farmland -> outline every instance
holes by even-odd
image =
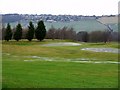
[[[59,22],[55,23],[57,22],[49,23],[45,23],[45,24],[48,30],[51,26],[54,26],[56,28],[61,28],[65,26],[67,27],[71,27],[69,28],[73,27],[76,32],[83,31],[88,31],[88,32],[100,30],[102,31],[107,29],[107,27],[100,23],[95,20],[83,20],[79,21],[67,22]]]
[[[49,40],[45,39],[47,40],[45,40],[41,42],[34,40],[31,42],[24,40],[17,42],[13,40],[9,42],[7,42],[3,41],[2,46],[2,61],[3,69],[2,78],[3,82],[2,84],[3,88],[60,88],[58,87],[65,88],[117,88],[118,86],[118,64],[114,63],[102,63],[105,62],[118,62],[118,54],[114,53],[104,52],[96,52],[80,50],[83,48],[114,48],[114,49],[118,48],[118,44],[116,42],[106,43],[107,44],[101,43],[86,43],[74,42],[75,43],[79,43],[81,45],[73,46],[45,46],[43,45],[54,43],[67,43],[65,42],[74,43],[72,42],[67,40]],[[94,63],[96,62],[102,62],[100,63]]]
[[[96,20],[80,20],[82,21],[78,21],[64,22],[45,22],[46,29],[49,30],[51,27],[52,26],[56,28],[62,28],[66,26],[66,27],[71,28],[71,27],[75,29],[74,30],[77,32],[82,31],[88,31],[88,32],[100,30],[103,31],[109,28],[106,27],[106,26],[100,23]],[[20,22],[24,28],[27,27],[29,22],[23,20],[21,21]],[[14,27],[19,23],[17,22],[12,22],[14,23],[10,23],[12,27]],[[35,25],[37,25],[37,22],[34,22]]]
[[[98,19],[97,21],[101,22],[102,24],[109,25],[113,30],[118,31],[118,25],[119,19],[118,21],[118,16],[114,16],[116,17],[103,17]]]

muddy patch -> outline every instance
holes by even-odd
[[[84,50],[96,52],[102,52],[115,53],[120,53],[120,49],[108,48],[83,48],[80,50]]]
[[[82,45],[78,43],[66,42],[61,42],[57,43],[53,43],[41,45],[44,46],[77,46]]]

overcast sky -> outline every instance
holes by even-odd
[[[118,14],[118,4],[119,0],[0,0],[0,13],[4,14],[11,13],[28,14],[52,14],[54,15],[62,14],[81,15],[103,15]]]

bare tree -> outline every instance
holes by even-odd
[[[60,28],[57,29],[52,26],[48,31],[47,33],[47,37],[46,38],[55,40],[53,39],[63,39],[61,40],[65,39],[76,40],[76,33],[73,28],[64,27],[60,29]]]
[[[55,38],[55,34],[56,30],[52,25],[51,28],[48,30],[46,38],[54,40]]]
[[[107,31],[94,31],[90,33],[90,38],[89,38],[91,42],[105,42],[105,43],[109,41],[110,35],[111,34]]]

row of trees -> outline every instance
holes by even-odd
[[[112,32],[108,30],[104,30],[106,31],[93,31],[89,33],[88,32],[82,31],[78,33],[77,34],[77,39],[78,41],[87,42],[106,42],[104,43],[108,42],[113,41],[118,41],[116,42],[120,41],[119,34],[120,36],[120,32]]]
[[[45,26],[43,22],[44,21],[39,21],[37,27],[35,28],[32,22],[29,22],[29,24],[28,28],[24,29],[23,30],[21,24],[19,24],[12,30],[11,31],[11,27],[9,23],[8,22],[7,28],[3,30],[3,38],[8,41],[12,39],[14,39],[18,41],[21,39],[27,39],[30,41],[32,41],[33,38],[39,39],[37,40],[42,41],[44,38],[49,39],[53,39],[51,40],[58,39],[62,39],[60,40],[67,39],[76,41],[87,42],[106,42],[104,43],[111,41],[120,41],[120,38],[118,37],[120,34],[119,32],[112,32],[108,30],[102,31],[95,31],[89,32],[89,33],[85,31],[81,31],[77,33],[75,32],[73,28],[63,27],[64,28],[59,28],[57,29],[52,26],[48,31],[46,31]]]
[[[105,42],[116,41],[120,41],[120,38],[118,37],[120,34],[120,32],[112,32],[108,30],[100,31],[95,31],[89,32],[85,31],[81,31],[77,33],[75,32],[73,28],[71,28],[63,27],[62,29],[58,28],[60,29],[56,29],[52,26],[48,31],[46,37],[46,38],[50,39],[54,39],[52,40],[57,39],[67,39],[79,41],[84,42],[103,42],[107,43]]]
[[[62,39],[76,40],[76,33],[73,28],[66,28],[68,27],[59,28],[57,29],[52,26],[47,32],[46,38],[48,39],[52,39],[52,40],[57,39],[61,39],[64,40]]]
[[[29,24],[27,32],[25,36],[25,38],[29,40],[30,42],[34,37],[34,36],[40,41],[41,41],[45,38],[46,34],[46,31],[45,26],[43,21],[39,21],[37,27],[35,28],[32,22],[29,22]],[[15,31],[12,30],[10,25],[8,22],[7,27],[5,30],[4,35],[4,39],[7,41],[11,40],[12,38],[16,40],[16,41],[20,41],[18,40],[22,39],[23,30],[21,24],[20,23],[16,26]]]

